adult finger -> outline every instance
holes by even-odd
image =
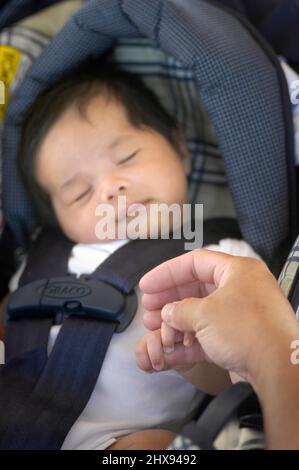
[[[161,310],[153,310],[155,311],[147,312],[143,315],[143,322],[146,328],[150,330],[156,330],[160,328],[161,326],[162,321],[161,316]]]
[[[223,273],[230,263],[232,258],[228,255],[211,251],[204,249],[197,249],[167,261],[158,266],[143,276],[139,282],[139,286],[142,291],[149,294],[157,293],[196,281],[204,283],[214,284],[218,286]]]
[[[187,297],[202,297],[203,295],[202,291],[200,288],[200,284],[198,280],[189,283],[167,289],[158,293],[151,294],[143,293],[142,298],[142,304],[146,310],[156,310],[160,309],[167,303],[175,301],[180,300]]]
[[[208,323],[209,313],[208,309],[204,310],[203,306],[207,299],[190,298],[186,298],[179,302],[168,304],[164,306],[161,312],[161,316],[162,320],[170,326],[183,332],[198,333],[199,323],[202,329]]]

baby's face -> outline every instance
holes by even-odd
[[[101,241],[109,241],[109,238],[98,239],[95,230],[96,224],[100,220],[96,213],[96,208],[101,204],[111,204],[115,210],[115,216],[111,222],[115,224],[117,240],[117,226],[125,220],[118,216],[118,196],[126,196],[127,208],[135,202],[145,203],[148,215],[150,203],[183,204],[187,202],[187,185],[186,174],[189,164],[188,156],[185,152],[182,157],[161,134],[153,130],[136,129],[129,121],[122,105],[112,99],[108,101],[106,97],[97,96],[88,103],[85,117],[81,116],[75,107],[70,108],[60,117],[47,134],[39,149],[35,168],[37,180],[41,186],[50,196],[57,219],[65,234],[76,243],[95,243]],[[128,223],[134,217],[125,211],[123,216]],[[148,225],[144,222],[143,230],[148,233]]]

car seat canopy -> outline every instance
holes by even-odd
[[[243,237],[268,260],[283,240],[290,234],[294,208],[293,185],[290,175],[292,170],[293,157],[291,117],[285,83],[274,54],[256,33],[225,9],[205,0],[154,0],[150,1],[118,0],[91,0],[75,13],[32,66],[8,106],[5,119],[3,145],[3,202],[6,220],[13,230],[19,242],[24,245],[35,224],[33,211],[17,173],[16,162],[22,124],[26,111],[41,91],[48,87],[87,59],[96,58],[113,47],[119,38],[147,38],[167,55],[180,62],[185,70],[192,70],[198,93],[215,128]]]

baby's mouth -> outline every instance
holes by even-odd
[[[150,200],[146,199],[148,200],[137,201],[132,203],[127,207],[126,214],[128,217],[136,215],[141,208],[146,206],[150,201]]]

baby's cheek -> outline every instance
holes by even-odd
[[[93,229],[90,218],[80,210],[74,210],[70,209],[66,211],[62,211],[59,215],[59,220],[61,227],[64,232],[66,236],[75,242],[80,243],[90,243],[95,241],[94,229]]]
[[[76,228],[76,232],[80,239],[81,243],[96,243],[100,241],[96,233],[96,225],[98,221],[97,217],[95,216],[94,212],[87,208],[84,210],[83,208],[78,215],[76,222],[75,220]]]
[[[70,211],[66,210],[64,210],[58,207],[55,211],[59,224],[65,235],[73,239],[73,225],[72,220],[73,220],[71,216]]]

